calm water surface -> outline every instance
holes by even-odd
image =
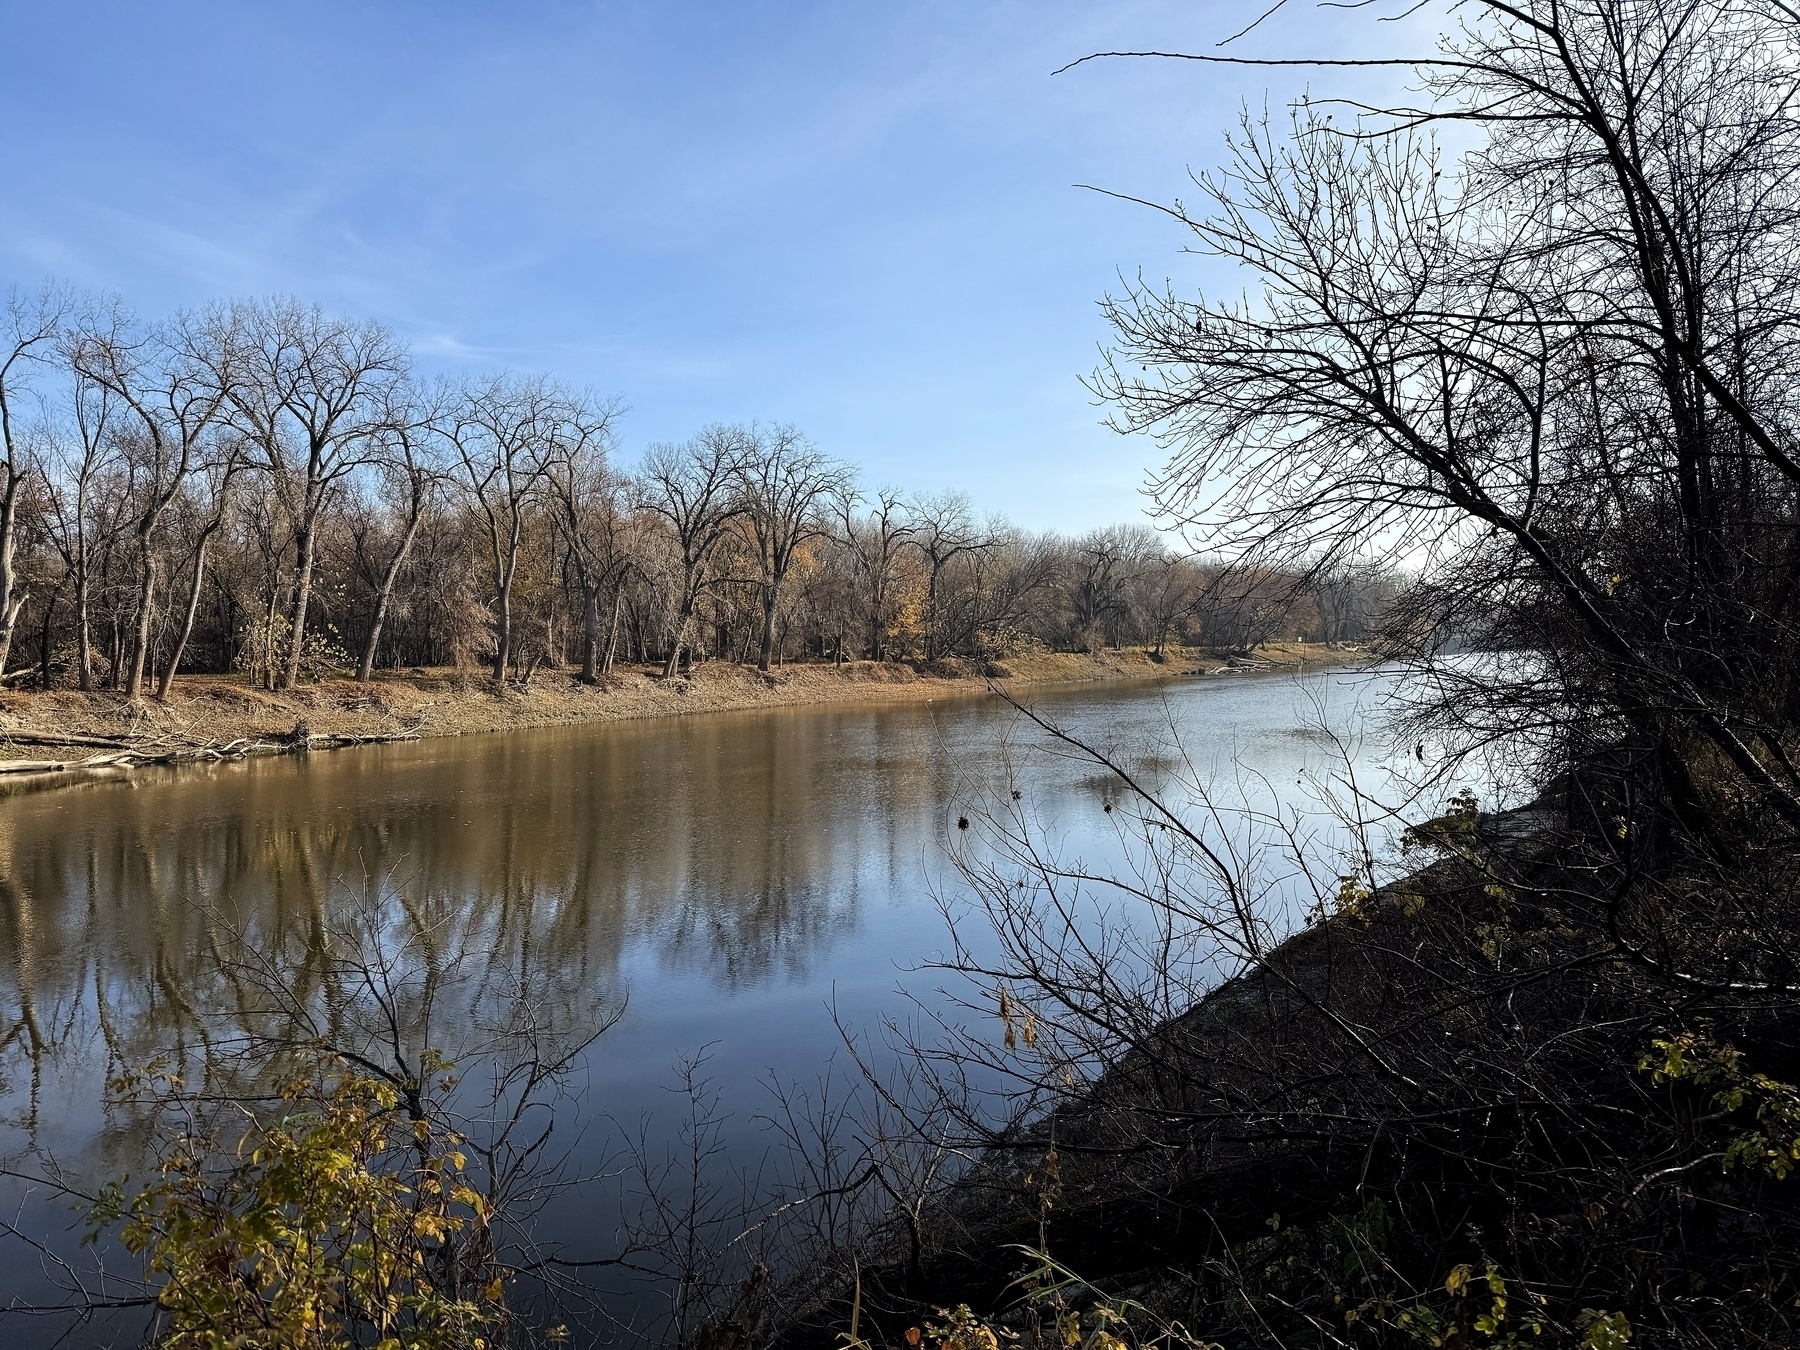
[[[1020,784],[1050,831],[1094,862],[1117,846],[1102,805],[1111,786],[1089,766],[1044,751],[1041,735],[995,699],[935,704],[759,712],[446,739],[164,772],[0,799],[0,1093],[6,1155],[43,1150],[86,1179],[140,1167],[141,1137],[104,1099],[107,1072],[172,1054],[191,1067],[254,1020],[261,1005],[243,977],[246,956],[304,966],[309,943],[378,896],[433,934],[434,959],[457,967],[467,988],[527,990],[548,1019],[573,1028],[623,1002],[623,1017],[586,1056],[578,1111],[625,1120],[669,1107],[670,1063],[703,1047],[725,1103],[751,1103],[758,1079],[815,1077],[841,1045],[827,1006],[852,1025],[871,1026],[908,984],[929,1000],[936,977],[915,970],[944,944],[932,890],[954,890],[940,846],[969,799],[1000,777]],[[1393,687],[1386,673],[1328,672],[1035,693],[1037,705],[1080,734],[1155,767],[1179,746],[1204,770],[1249,766],[1263,791],[1310,810],[1304,776],[1330,766],[1324,738],[1306,729],[1320,707],[1332,726],[1355,732]],[[0,1250],[0,1298],[44,1293],[37,1257]],[[70,1228],[66,1210],[28,1201],[19,1219]],[[450,1047],[470,1033],[447,1003],[436,1038]],[[1378,776],[1382,752],[1371,743],[1357,749],[1360,771]]]

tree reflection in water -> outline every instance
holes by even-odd
[[[26,1144],[69,1144],[84,1115],[104,1137],[98,1088],[109,1069],[165,1057],[191,1072],[268,1030],[268,983],[247,979],[246,953],[302,1007],[329,1009],[348,997],[331,959],[332,937],[379,892],[390,898],[382,940],[421,962],[420,980],[441,998],[448,970],[457,972],[455,999],[475,1004],[524,992],[567,1031],[588,1024],[623,997],[618,966],[627,947],[647,946],[659,969],[731,992],[774,979],[804,979],[820,955],[852,934],[867,883],[917,868],[928,841],[932,803],[946,788],[927,715],[762,716],[421,743],[294,761],[256,761],[12,797],[0,813],[0,996],[14,1013],[0,1038],[0,1068],[9,1117]],[[93,1165],[126,1165],[131,1150],[116,1136]],[[46,1073],[63,1096],[45,1135]],[[474,1024],[439,1007],[440,1028]]]
[[[999,748],[1017,729],[1009,710],[972,702],[942,706],[747,714],[454,739],[140,775],[0,802],[0,1091],[8,1156],[40,1150],[89,1179],[135,1170],[144,1158],[145,1119],[104,1096],[108,1074],[161,1059],[226,1091],[253,1085],[255,1051],[298,1034],[372,1038],[356,983],[370,953],[395,963],[399,1040],[410,1056],[429,1044],[452,1058],[478,1053],[523,1018],[542,1038],[577,1043],[628,1004],[627,1016],[579,1065],[577,1119],[658,1148],[638,1116],[673,1105],[663,1090],[673,1061],[717,1041],[710,1070],[737,1117],[713,1131],[722,1145],[752,1141],[745,1096],[768,1070],[786,1081],[815,1076],[836,1042],[826,1000],[852,1021],[876,1019],[901,972],[943,940],[927,882],[957,801],[1006,762]],[[1155,754],[1166,753],[1171,716],[1199,726],[1206,749],[1252,758],[1273,782],[1293,782],[1319,749],[1293,733],[1299,699],[1290,679],[1274,679],[1132,690],[1085,690],[1054,697],[1064,717]],[[1051,759],[1025,765],[1034,798],[1097,851],[1111,835],[1087,770]],[[568,1234],[594,1231],[592,1208],[566,1221]],[[594,1141],[576,1165],[591,1170],[604,1150]]]

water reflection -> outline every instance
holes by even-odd
[[[628,1018],[600,1041],[590,1064],[591,1107],[629,1118],[658,1102],[673,1057],[710,1042],[727,1097],[770,1070],[785,1078],[815,1073],[837,1039],[824,1002],[865,1023],[890,1004],[893,984],[944,940],[926,885],[961,798],[997,774],[1017,777],[1041,813],[1099,865],[1116,841],[1102,809],[1114,786],[1089,765],[1031,750],[1042,740],[994,701],[939,705],[758,713],[473,737],[137,775],[0,801],[0,1102],[12,1127],[0,1151],[44,1148],[89,1177],[137,1166],[142,1124],[104,1099],[107,1072],[171,1055],[192,1071],[221,1072],[222,1051],[270,1027],[272,979],[293,1004],[330,1013],[346,996],[334,951],[350,918],[380,909],[382,942],[406,949],[436,992],[438,1049],[477,1034],[486,1008],[520,997],[575,1036],[630,997]],[[1152,776],[1196,757],[1226,772],[1239,759],[1286,792],[1329,748],[1297,730],[1310,700],[1286,677],[1063,692],[1042,699],[1076,730],[1121,750]],[[1353,721],[1382,683],[1328,675],[1310,684],[1334,720]]]

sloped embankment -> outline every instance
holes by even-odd
[[[1141,1300],[1203,1341],[1237,1344],[1407,1344],[1404,1317],[1443,1328],[1488,1311],[1456,1287],[1456,1269],[1488,1270],[1511,1290],[1516,1312],[1568,1330],[1600,1310],[1625,1310],[1646,1344],[1795,1344],[1797,1261],[1800,1202],[1777,1139],[1767,1167],[1742,1150],[1787,1107],[1800,1076],[1800,1010],[1741,979],[1749,957],[1727,953],[1738,982],[1666,979],[1663,962],[1696,968],[1734,935],[1717,924],[1717,899],[1701,887],[1596,885],[1598,845],[1553,806],[1491,818],[1456,812],[1415,832],[1420,870],[1372,895],[1347,891],[1335,914],[1301,931],[1179,1015],[1157,1018],[1151,1006],[1106,1008],[1120,1041],[1109,1068],[1033,1124],[988,1141],[972,1171],[890,1236],[888,1263],[863,1262],[858,1296],[870,1343],[887,1344],[933,1308],[966,1303],[985,1316],[1017,1299],[1023,1248],[1039,1247],[1098,1288]],[[843,1324],[850,1289],[829,1280],[802,1297],[785,1345],[824,1345]],[[1729,1092],[1651,1074],[1644,1056],[1672,1035]],[[1036,1071],[1049,1084],[1059,1072],[1053,1058]]]
[[[564,671],[538,671],[528,682],[497,684],[481,672],[448,670],[384,673],[368,685],[333,679],[283,692],[261,690],[242,678],[194,676],[177,679],[167,700],[127,700],[115,692],[0,692],[0,778],[36,783],[145,764],[228,758],[405,739],[722,711],[864,702],[920,701],[981,695],[989,677],[1014,685],[1158,679],[1187,674],[1286,669],[1356,660],[1355,648],[1297,643],[1273,645],[1247,656],[1172,649],[1160,662],[1142,650],[1085,654],[1036,652],[995,664],[947,660],[923,668],[901,663],[796,664],[763,675],[751,667],[713,662],[666,682],[654,668],[619,668],[604,686],[584,684]]]

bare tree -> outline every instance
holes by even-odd
[[[570,422],[569,435],[549,470],[547,481],[581,594],[583,619],[583,681],[591,684],[610,675],[626,575],[633,564],[627,541],[628,526],[621,505],[625,485],[607,463],[613,444],[619,402],[582,400]],[[610,590],[612,598],[609,634],[603,650],[600,637],[600,596]]]
[[[739,494],[738,473],[750,447],[750,434],[742,427],[712,426],[682,445],[654,445],[646,454],[638,476],[643,508],[667,521],[673,536],[676,569],[673,630],[663,678],[676,676],[699,598],[716,580],[713,571],[714,556],[734,520],[746,509]]]
[[[910,540],[927,564],[926,658],[933,661],[943,654],[943,631],[944,625],[942,583],[946,567],[958,557],[992,548],[992,541],[983,537],[974,524],[967,494],[945,492],[921,497],[912,507],[914,526]]]
[[[397,580],[408,559],[428,511],[442,487],[446,474],[435,448],[442,427],[444,395],[428,405],[420,400],[411,384],[401,383],[389,387],[389,404],[376,437],[375,462],[388,498],[401,503],[399,536],[374,582],[374,603],[358,667],[357,681],[365,684],[371,681],[383,627]]]
[[[341,482],[374,452],[392,384],[405,374],[406,355],[387,330],[376,323],[339,320],[290,299],[242,303],[211,316],[207,334],[222,386],[229,390],[234,419],[257,447],[293,524],[295,568],[285,659],[278,685],[290,689],[297,681],[303,655],[321,523]]]
[[[756,550],[759,573],[758,590],[762,616],[757,669],[769,671],[774,643],[775,618],[781,591],[799,547],[829,529],[822,505],[848,487],[848,468],[818,451],[791,426],[779,426],[765,433],[753,431],[737,472],[744,519]]]
[[[1368,639],[1391,601],[1396,585],[1394,576],[1379,564],[1354,560],[1336,560],[1311,571],[1308,580],[1309,590],[1320,612],[1320,639],[1330,642]]]
[[[223,527],[232,507],[234,483],[249,463],[250,447],[239,436],[229,435],[214,442],[195,474],[204,483],[204,506],[196,501],[187,597],[180,626],[157,686],[156,699],[166,701],[193,632],[205,580],[208,557],[213,541]]]
[[[1090,646],[1111,637],[1115,646],[1119,621],[1128,607],[1133,584],[1160,551],[1160,543],[1140,529],[1115,526],[1090,532],[1076,542],[1072,561],[1073,575],[1072,597],[1077,644]]]
[[[163,329],[140,330],[116,305],[86,316],[71,342],[71,360],[79,377],[106,387],[130,412],[133,423],[123,442],[137,491],[133,527],[138,558],[136,620],[124,692],[133,700],[141,695],[149,655],[159,561],[154,541],[167,512],[218,430],[228,391],[217,381],[217,349],[209,349],[207,337],[185,319]]]
[[[1482,632],[1492,644],[1558,650],[1562,729],[1603,742],[1621,725],[1667,781],[1653,790],[1695,822],[1694,757],[1718,756],[1789,832],[1800,827],[1800,779],[1783,748],[1796,711],[1789,679],[1797,557],[1791,546],[1800,473],[1796,386],[1800,269],[1794,264],[1800,124],[1793,106],[1795,20],[1781,7],[1674,0],[1482,3],[1442,58],[1418,61],[1429,101],[1370,113],[1341,130],[1322,106],[1301,107],[1286,132],[1246,122],[1227,173],[1203,180],[1211,214],[1177,212],[1206,250],[1240,265],[1257,289],[1250,302],[1217,304],[1138,289],[1109,304],[1121,348],[1096,379],[1125,429],[1156,430],[1176,447],[1159,487],[1162,505],[1250,557],[1347,548],[1355,541],[1388,539],[1428,566],[1411,633]],[[1526,685],[1460,690],[1446,718],[1536,697]],[[1425,132],[1456,123],[1482,139],[1450,166]]]
[[[447,422],[447,431],[459,459],[473,506],[485,523],[495,597],[494,642],[494,680],[503,683],[514,651],[513,591],[532,498],[560,450],[569,419],[569,398],[544,378],[497,377],[464,392]]]
[[[1143,604],[1153,640],[1153,653],[1161,658],[1171,632],[1186,619],[1192,616],[1202,596],[1204,581],[1188,559],[1164,557],[1158,565],[1148,569],[1141,584],[1144,591]]]
[[[867,514],[860,521],[854,516],[859,499],[853,491],[841,491],[836,498],[837,516],[842,529],[842,538],[855,557],[858,576],[866,588],[868,651],[871,661],[887,660],[887,637],[893,601],[892,594],[896,562],[911,541],[914,528],[899,490],[885,487],[878,491]]]
[[[82,692],[92,691],[94,661],[91,628],[91,598],[96,550],[104,551],[119,528],[126,503],[118,478],[119,456],[117,415],[120,403],[110,388],[78,375],[70,382],[67,415],[53,444],[54,470],[49,477],[47,522],[53,545],[60,555],[74,591],[77,679]]]
[[[68,306],[61,292],[48,289],[30,296],[14,287],[8,294],[3,327],[0,331],[0,450],[5,456],[0,468],[0,674],[5,670],[16,626],[26,598],[17,569],[20,492],[32,470],[24,440],[22,417],[30,367],[52,351]]]

